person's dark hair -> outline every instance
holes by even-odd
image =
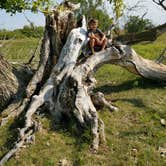
[[[98,24],[98,20],[96,19],[90,19],[88,23],[88,25],[90,25],[94,23],[94,24]]]

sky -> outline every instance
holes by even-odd
[[[29,24],[25,17],[25,14],[35,25],[40,26],[44,26],[45,22],[45,19],[43,14],[41,13],[34,14],[29,11],[25,11],[24,13],[17,13],[16,15],[12,16],[8,13],[5,12],[5,10],[0,10],[0,29],[5,29],[12,30],[16,29],[21,28],[25,25],[27,25]],[[157,25],[162,24],[166,22],[166,11],[165,11],[158,6],[151,1],[153,0],[142,0],[144,6],[147,6],[144,8],[142,8],[138,11],[134,13],[129,13],[133,15],[138,15],[142,16],[143,14],[143,13],[147,12],[145,18],[151,19],[154,24]],[[128,5],[132,6],[138,1],[136,0],[125,0],[125,3]],[[111,9],[109,8],[107,9],[109,14],[112,14]],[[125,18],[123,18],[122,21],[125,21]],[[62,0],[58,0],[59,2]]]

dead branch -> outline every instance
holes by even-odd
[[[166,7],[165,0],[152,0],[154,3],[160,6],[166,11]]]
[[[162,63],[165,59],[166,61],[166,48],[164,49],[163,50],[159,56],[159,57],[156,61],[156,63]]]

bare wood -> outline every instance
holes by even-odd
[[[41,56],[38,68],[35,74],[29,84],[28,84],[26,92],[27,92],[27,96],[30,97],[34,92],[36,88],[37,84],[38,83],[42,80],[45,67],[49,56],[50,48],[50,42],[48,34],[48,32],[49,31],[45,30],[44,36],[41,49]]]
[[[115,59],[117,60],[110,62],[118,65],[119,65],[125,68],[129,71],[135,74],[137,74],[148,79],[150,79],[166,81],[166,65],[162,64],[159,64],[154,61],[146,59],[138,55],[133,49],[128,46],[122,45],[121,47],[124,51],[124,55],[120,55],[122,56],[118,59]]]
[[[72,71],[73,68],[76,63],[79,53],[79,51],[84,43],[84,42],[86,38],[86,26],[85,17],[83,20],[82,27],[75,29],[72,30],[66,43],[61,53],[61,55],[57,64],[54,68],[50,77],[47,81],[44,86],[41,90],[39,95],[34,95],[31,102],[29,107],[25,115],[25,126],[21,129],[19,130],[20,140],[17,144],[16,142],[17,148],[15,147],[8,152],[1,160],[0,163],[2,163],[2,164],[7,161],[10,157],[16,153],[25,142],[25,140],[27,137],[27,131],[31,131],[31,129],[34,124],[32,118],[32,116],[43,103],[48,102],[50,103],[50,110],[52,101],[53,93],[55,83],[59,83],[63,78],[66,74],[68,72]],[[73,44],[74,42],[79,49],[77,50],[75,49],[75,45],[70,45],[71,41],[71,39]],[[55,79],[56,75],[59,71],[59,77]],[[61,74],[59,70],[59,69],[63,71]],[[62,60],[65,63],[61,64]],[[26,99],[24,101],[28,100],[27,102],[30,100]],[[23,109],[19,108],[19,109],[24,110],[24,107]],[[21,107],[23,106],[22,104]]]
[[[28,62],[24,64],[26,65],[30,65],[35,57],[36,55],[36,53],[40,47],[41,39],[41,37],[38,41],[37,45],[31,56],[31,57],[28,61]]]
[[[93,104],[96,106],[94,107],[99,107],[100,109],[104,107],[105,106],[106,107],[111,111],[118,111],[118,108],[112,105],[110,101],[109,103],[105,98],[103,93],[99,92],[96,93],[91,95],[91,100],[92,98]]]
[[[49,73],[49,72],[58,59],[63,46],[65,43],[68,35],[71,30],[76,26],[76,22],[73,11],[79,8],[79,4],[74,5],[68,1],[65,1],[58,6],[53,9],[53,14],[46,17],[46,24],[43,42],[42,43],[40,56],[40,60],[38,68],[35,74],[27,87],[27,96],[30,97],[34,92],[36,88],[38,83],[44,78],[44,75]],[[64,8],[66,9],[62,12],[61,12],[60,8]],[[47,69],[48,68],[49,68],[51,69]]]
[[[19,116],[19,115],[24,109],[26,105],[28,105],[31,96],[35,91],[37,87],[37,84],[44,80],[45,75],[49,75],[51,73],[47,72],[47,71],[52,69],[53,65],[57,63],[59,56],[59,52],[60,52],[65,41],[69,33],[75,26],[75,20],[73,11],[79,8],[79,4],[74,5],[67,1],[63,3],[58,7],[52,10],[54,11],[51,16],[47,16],[46,21],[46,25],[44,35],[44,37],[42,41],[42,45],[40,51],[40,60],[37,71],[36,72],[31,80],[28,85],[26,90],[27,94],[27,96],[24,100],[20,99],[19,104],[18,102],[14,100],[10,106],[5,110],[3,114],[3,118],[1,120],[1,125],[2,125],[6,124],[8,120],[12,117]],[[60,70],[61,68],[60,66],[64,67],[65,63],[61,64],[61,61],[63,61],[64,55],[63,58],[61,57],[59,62],[56,66],[57,70]],[[59,77],[62,77],[73,65],[69,65],[68,67],[66,63],[66,67],[67,66],[60,75]],[[73,59],[70,60],[71,55],[75,52],[71,52],[70,56],[68,58],[68,63],[73,63]],[[60,9],[61,7],[66,9],[62,13]],[[70,51],[70,49],[66,50],[65,48],[64,52],[66,51]],[[70,44],[70,40],[67,44],[68,45]],[[76,62],[77,56],[74,61]],[[84,23],[85,25],[85,20]]]
[[[29,130],[31,131],[28,131],[24,137],[22,139],[15,143],[15,147],[14,145],[13,149],[11,149],[7,154],[6,153],[4,157],[3,155],[3,157],[0,161],[0,166],[3,166],[5,162],[7,162],[17,151],[18,153],[18,151],[22,146],[23,148],[23,146],[25,142],[25,141],[28,137],[29,136],[33,133],[33,130]]]
[[[81,64],[74,68],[79,51],[82,45],[85,40],[85,29],[83,34],[77,32],[82,32],[80,27],[70,33],[69,38],[61,53],[61,55],[57,64],[52,71],[50,77],[43,88],[38,96],[34,96],[25,116],[26,118],[26,124],[24,128],[20,130],[21,137],[24,137],[26,131],[33,125],[32,120],[32,116],[41,105],[46,102],[50,102],[50,109],[55,117],[60,112],[71,114],[70,111],[74,113],[74,114],[78,120],[82,125],[91,123],[92,127],[93,138],[93,149],[97,150],[102,136],[104,141],[104,125],[99,117],[91,99],[90,95],[88,82],[86,81],[90,73],[95,70],[102,65],[106,63],[111,63],[119,65],[129,70],[136,74],[138,74],[147,78],[154,79],[166,80],[166,65],[157,64],[153,61],[147,60],[137,55],[135,51],[128,46],[122,45],[120,49],[123,49],[124,55],[120,54],[119,50],[114,47],[108,48],[105,50],[95,54],[95,55],[88,58],[85,63]],[[67,102],[64,101],[68,98],[71,99],[70,103],[71,103],[70,108]],[[70,95],[69,90],[73,89],[73,96]],[[57,85],[60,87],[59,92],[56,91]],[[70,48],[69,52],[64,51]],[[52,99],[53,95],[55,99]],[[67,44],[70,42],[72,44]],[[71,100],[74,98],[76,100]],[[74,89],[77,89],[76,92]]]
[[[23,98],[19,98],[15,100],[13,100],[13,102],[2,112],[1,116],[2,118],[0,120],[0,127],[5,125],[9,120],[9,119],[18,117],[22,112],[25,108],[29,102],[29,99],[28,98],[22,99]]]

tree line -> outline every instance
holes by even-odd
[[[26,25],[21,29],[17,29],[10,31],[12,30],[8,30],[4,29],[0,30],[0,40],[6,40],[14,38],[15,39],[28,38],[26,37],[30,38],[29,37],[35,38],[39,38],[43,36],[44,27],[40,26],[36,26],[32,27],[28,25]]]

